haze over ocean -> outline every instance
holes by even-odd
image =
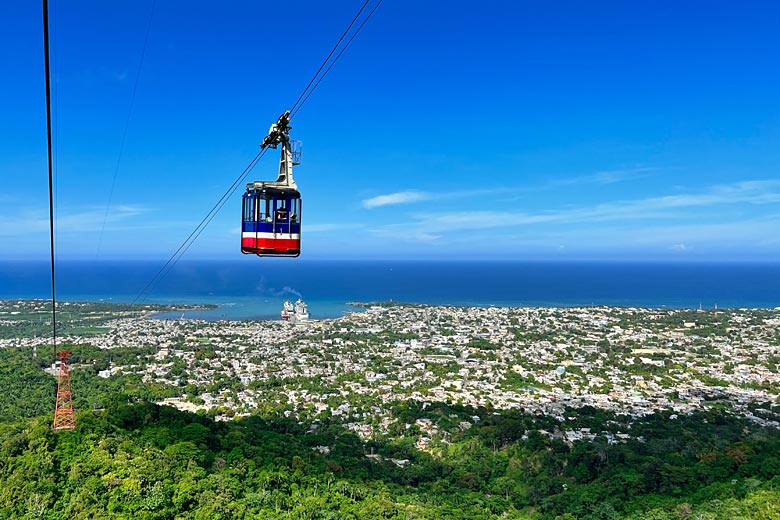
[[[146,304],[211,303],[220,305],[219,310],[191,312],[186,317],[212,319],[277,319],[283,300],[302,298],[307,301],[313,318],[336,317],[348,310],[347,302],[393,301],[444,305],[553,306],[610,305],[614,306],[712,308],[744,307],[767,308],[780,306],[780,263],[699,263],[525,262],[297,261],[293,262],[181,261],[146,300]],[[59,300],[131,302],[162,265],[158,262],[73,262],[59,262],[57,274],[57,296]],[[0,262],[0,299],[50,298],[49,267],[46,263]]]

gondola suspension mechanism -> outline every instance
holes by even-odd
[[[301,196],[293,177],[293,167],[301,164],[301,142],[290,139],[290,120],[301,108],[384,0],[378,1],[342,47],[342,43],[369,4],[370,0],[366,0],[290,110],[281,115],[261,144],[261,154],[269,148],[275,149],[281,144],[279,172],[277,181],[258,181],[247,184],[242,203],[241,251],[245,254],[253,254],[261,256],[299,257],[301,249]],[[339,50],[334,59],[330,58]]]
[[[293,167],[301,164],[301,142],[290,140],[290,111],[288,110],[278,118],[277,122],[271,126],[268,134],[260,145],[262,150],[269,148],[276,149],[281,145],[278,179],[274,181],[256,181],[247,184],[242,203],[242,222],[241,253],[262,256],[296,257],[300,255],[301,219],[301,196],[293,177]]]
[[[379,0],[352,32],[352,30],[372,0],[365,1],[289,111],[285,112],[273,126],[261,145],[261,150],[187,237],[137,295],[133,303],[143,301],[148,293],[154,290],[163,278],[171,271],[225,204],[232,194],[269,148],[276,149],[282,144],[279,173],[277,181],[259,181],[247,184],[247,189],[242,201],[241,252],[247,254],[254,254],[262,257],[269,256],[296,257],[300,255],[301,197],[292,175],[292,166],[300,164],[300,143],[289,139],[290,119],[295,116],[379,7],[383,0]]]

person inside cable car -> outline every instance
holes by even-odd
[[[282,222],[287,220],[287,210],[285,206],[284,205],[284,201],[281,201],[281,206],[277,209],[276,218],[277,222]]]

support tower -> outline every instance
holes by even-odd
[[[59,361],[59,366],[58,385],[53,426],[53,430],[75,430],[75,419],[72,404],[72,398],[69,375],[69,369],[68,358],[72,351],[58,351]]]

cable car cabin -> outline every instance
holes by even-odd
[[[293,189],[264,187],[248,190],[243,197],[242,237],[241,250],[243,254],[255,254],[259,256],[281,256],[296,257],[300,255],[301,209],[301,202],[300,193]]]
[[[280,157],[278,177],[276,181],[258,181],[247,184],[243,201],[241,253],[263,256],[275,256],[296,257],[300,256],[301,210],[301,197],[293,177],[293,166],[300,164],[300,142],[290,140],[289,133],[291,128],[289,124],[290,111],[286,111],[271,128],[261,144],[262,149],[282,147]]]

